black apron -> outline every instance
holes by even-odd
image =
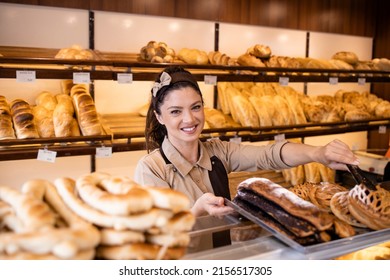
[[[226,170],[222,162],[219,158],[214,155],[210,158],[212,165],[212,169],[209,173],[209,178],[215,195],[220,196],[226,198],[230,200],[231,199],[230,194],[229,186],[228,177]],[[230,230],[224,230],[226,231],[215,232],[212,237],[213,241],[213,247],[215,248],[223,246],[231,245]],[[166,164],[172,164],[169,160],[165,155],[161,147],[160,148],[160,152]]]

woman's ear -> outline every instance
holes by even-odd
[[[164,124],[162,120],[161,115],[160,115],[154,110],[153,112],[156,118],[161,125],[165,125]]]

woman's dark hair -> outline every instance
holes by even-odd
[[[148,153],[153,150],[160,147],[167,133],[166,127],[164,125],[160,124],[156,117],[154,112],[161,115],[161,107],[164,101],[165,97],[170,91],[179,89],[181,88],[190,87],[197,91],[200,95],[202,97],[200,89],[193,75],[188,71],[181,67],[175,66],[171,66],[164,69],[159,75],[151,91],[152,94],[149,108],[147,113],[146,120],[145,136],[146,140],[146,148]]]

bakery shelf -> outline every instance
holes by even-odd
[[[57,152],[57,157],[75,156],[84,155],[96,155],[96,148],[104,146],[111,146],[111,135],[101,135],[99,136],[86,136],[64,137],[39,138],[29,139],[14,139],[0,140],[0,161],[14,160],[31,159],[37,158],[38,152],[41,149],[45,149]]]
[[[195,78],[199,81],[203,81],[205,75],[218,75],[218,81],[266,82],[278,82],[281,77],[289,78],[289,82],[329,82],[330,77],[337,77],[339,82],[358,82],[358,78],[365,78],[367,82],[388,82],[390,78],[390,72],[381,71],[325,69],[281,68],[242,66],[224,66],[207,64],[203,65],[198,65],[186,64],[178,60],[173,63],[153,63],[142,61],[138,58],[138,54],[130,53],[103,52],[96,50],[90,50],[94,55],[94,59],[88,60],[66,59],[56,59],[54,58],[59,49],[53,49],[0,46],[0,51],[4,56],[0,58],[0,77],[5,78],[16,78],[16,70],[35,70],[37,79],[72,79],[73,72],[78,71],[89,71],[92,80],[116,80],[117,74],[130,72],[133,73],[133,79],[137,81],[147,81],[154,80],[156,76],[161,70],[169,65],[179,65],[184,67],[194,74]]]

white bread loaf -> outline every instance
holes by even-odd
[[[192,49],[184,48],[180,50],[178,54],[178,58],[188,64],[208,64],[209,60],[207,53],[203,51],[196,49]]]
[[[0,96],[0,140],[5,139],[16,139],[15,135],[12,122],[12,118],[10,108],[8,103],[5,97],[4,96]]]
[[[18,139],[35,138],[39,138],[39,134],[36,127],[34,119],[33,111],[32,111],[31,107],[27,101],[20,99],[16,99],[11,102],[10,106],[13,122],[14,128]]]
[[[53,113],[53,121],[55,133],[55,137],[64,137],[75,136],[72,132],[73,122],[75,121],[74,116],[74,109],[72,99],[69,95],[65,94],[59,94],[55,96],[57,100],[57,105]]]
[[[47,137],[55,137],[55,134],[53,120],[53,111],[46,108],[42,105],[38,105],[32,107],[35,123],[40,137],[46,138]]]
[[[40,105],[46,108],[47,110],[52,111],[54,110],[57,104],[57,101],[55,97],[52,93],[46,91],[42,91],[37,97],[35,101],[36,105]]]
[[[91,96],[84,85],[74,85],[71,91],[71,95],[77,118],[82,135],[86,136],[99,135],[103,134],[102,126],[99,119],[94,102]]]

